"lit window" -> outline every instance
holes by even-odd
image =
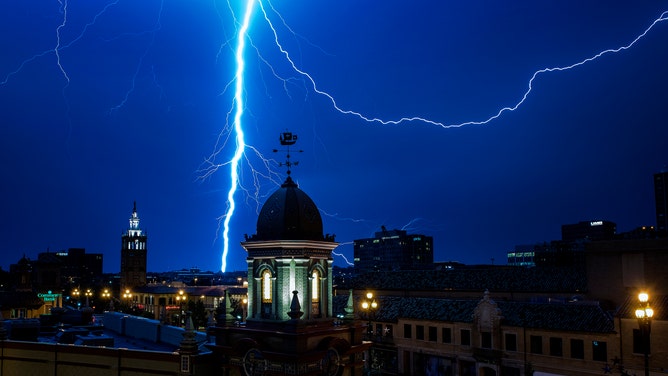
[[[320,283],[319,272],[318,270],[314,270],[312,274],[312,300],[313,302],[317,302],[319,301],[320,289]]]
[[[271,274],[269,270],[265,270],[262,274],[262,302],[265,303],[271,303],[272,301],[272,297]]]

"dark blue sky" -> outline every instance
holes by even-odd
[[[505,254],[516,245],[560,239],[560,224],[592,220],[616,221],[619,232],[654,223],[652,175],[668,163],[668,22],[662,20],[629,49],[605,55],[571,69],[538,74],[524,103],[487,124],[448,128],[419,121],[385,125],[337,112],[328,98],[316,93],[308,79],[292,70],[257,6],[247,38],[243,125],[247,142],[270,159],[271,173],[250,148],[240,171],[244,188],[236,193],[238,208],[231,220],[228,270],[245,269],[242,235],[254,233],[258,207],[285,177],[285,169],[276,165],[285,157],[271,153],[285,128],[298,134],[300,153],[292,176],[321,208],[326,233],[335,233],[340,243],[371,236],[383,226],[434,236],[435,260],[471,263],[505,262]],[[206,1],[40,1],[6,3],[0,16],[0,211],[0,266],[6,269],[24,254],[33,259],[40,252],[79,247],[104,255],[105,272],[119,271],[120,234],[126,229],[135,199],[143,228],[149,232],[148,270],[163,271],[195,266],[207,270],[220,270],[222,243],[217,219],[225,213],[230,165],[203,180],[202,164],[225,139],[226,119],[233,104],[237,21],[241,20],[244,2]],[[332,95],[340,108],[387,120],[417,116],[447,125],[488,119],[504,107],[512,107],[521,101],[536,70],[573,65],[606,50],[628,45],[668,9],[668,1],[632,3],[619,1],[466,2],[420,1],[275,1],[264,5],[283,45],[298,68],[309,73],[320,89]],[[233,136],[214,161],[223,164],[234,152]],[[351,244],[336,249],[352,260]],[[249,163],[261,173],[253,176]]]

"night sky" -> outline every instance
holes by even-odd
[[[384,120],[418,117],[430,120],[384,124],[337,111],[329,97],[317,93],[307,77],[295,71],[276,45],[272,32],[256,4],[247,37],[243,125],[248,145],[240,170],[242,186],[235,196],[238,208],[231,220],[228,270],[245,270],[244,234],[254,234],[259,207],[285,178],[284,153],[272,153],[286,128],[299,136],[292,177],[321,209],[325,233],[333,233],[342,245],[335,251],[352,260],[352,240],[371,236],[383,226],[434,236],[435,261],[505,264],[505,254],[517,245],[560,239],[561,224],[598,220],[616,221],[619,233],[644,225],[655,225],[652,175],[668,165],[668,19],[657,23],[630,48],[605,54],[586,63],[533,76],[540,69],[572,66],[603,51],[629,45],[668,10],[668,2],[588,1],[456,2],[434,1],[264,1],[264,7],[294,65],[311,76],[320,90],[332,96],[340,109]],[[134,200],[148,237],[148,271],[165,271],[192,267],[220,271],[222,246],[219,218],[225,214],[234,136],[230,131],[233,110],[236,36],[246,3],[218,1],[39,0],[6,2],[0,15],[0,266],[6,270],[24,255],[36,260],[38,253],[78,247],[104,255],[104,272],[119,272],[121,235],[127,228]],[[485,123],[504,107],[515,107],[532,87],[521,106]],[[211,175],[207,161],[221,166]],[[448,127],[469,121],[483,124]],[[346,266],[337,255],[335,265]]]

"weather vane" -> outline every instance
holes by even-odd
[[[279,139],[281,145],[287,147],[284,149],[273,149],[274,153],[281,151],[286,151],[286,161],[283,163],[279,163],[279,166],[287,166],[287,175],[290,176],[292,166],[297,166],[299,162],[297,161],[292,162],[290,159],[291,158],[290,151],[290,147],[296,143],[297,139],[297,135],[293,133],[286,130],[285,132],[281,133]],[[296,152],[300,153],[304,150],[298,150]]]

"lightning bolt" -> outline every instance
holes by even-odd
[[[239,163],[244,153],[246,144],[245,144],[243,128],[241,123],[244,110],[244,102],[243,97],[245,64],[244,57],[244,53],[246,42],[246,35],[249,27],[251,16],[253,10],[254,0],[247,0],[241,26],[238,33],[236,50],[235,55],[236,59],[235,90],[234,98],[235,108],[234,119],[232,124],[236,137],[236,149],[230,162],[231,180],[230,188],[227,195],[228,208],[223,220],[223,250],[221,271],[225,273],[227,265],[227,257],[229,250],[229,225],[236,206],[234,199],[235,193],[239,184]]]
[[[534,72],[528,81],[526,89],[518,101],[513,104],[501,108],[494,114],[482,120],[473,120],[457,123],[447,123],[418,116],[404,117],[388,120],[376,117],[371,117],[357,111],[340,107],[333,95],[324,90],[320,89],[312,75],[298,67],[288,52],[281,43],[276,29],[262,0],[246,0],[243,20],[237,36],[237,45],[235,50],[236,64],[233,129],[236,135],[236,147],[233,158],[229,162],[231,171],[230,180],[230,189],[227,196],[227,210],[224,216],[222,269],[223,273],[226,268],[226,260],[229,250],[229,225],[235,209],[234,195],[239,185],[239,163],[244,153],[245,145],[243,129],[241,121],[245,107],[243,101],[243,83],[245,62],[244,53],[251,15],[256,2],[259,7],[265,21],[273,35],[274,43],[293,71],[304,79],[315,93],[326,98],[334,110],[342,114],[355,117],[365,122],[387,125],[396,125],[409,122],[420,122],[444,128],[456,128],[472,125],[485,125],[495,120],[506,113],[515,111],[523,104],[533,90],[534,81],[541,75],[549,73],[570,70],[586,64],[605,56],[621,52],[631,48],[648,33],[656,24],[668,20],[668,11],[664,12],[628,44],[615,48],[607,49],[569,65],[544,68]],[[267,5],[293,35],[298,36],[286,23],[284,19],[268,0]],[[260,60],[270,67],[274,76],[282,80],[287,93],[286,80],[280,77],[266,60],[257,52]],[[211,164],[208,173],[213,173],[220,165]],[[413,221],[405,226],[411,226]],[[347,264],[351,263],[346,259]]]
[[[110,7],[116,5],[120,0],[113,1],[107,4],[95,15],[91,21],[86,24],[76,38],[75,38],[68,43],[61,45],[61,30],[67,25],[67,9],[68,5],[67,0],[59,0],[60,8],[63,15],[62,22],[56,27],[56,44],[53,49],[46,50],[22,61],[16,69],[5,76],[4,80],[0,82],[0,86],[7,84],[10,78],[22,71],[25,65],[39,58],[52,53],[56,56],[56,63],[60,71],[68,83],[70,82],[69,75],[62,65],[60,58],[60,52],[70,47],[80,40],[86,33],[89,27],[95,24],[100,16],[106,12]]]

